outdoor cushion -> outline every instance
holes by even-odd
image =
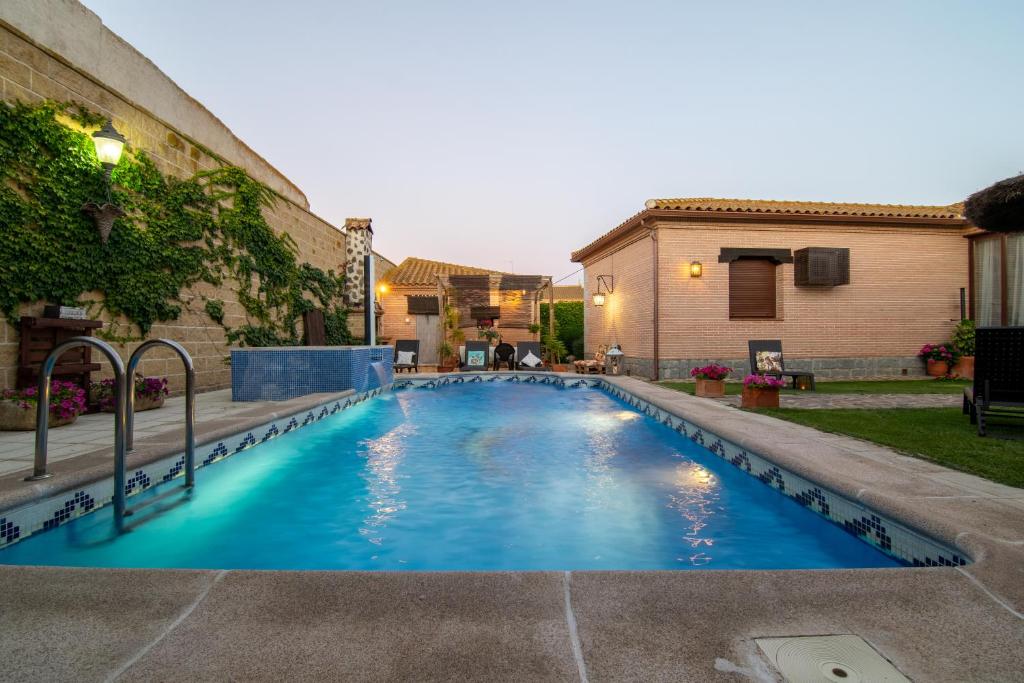
[[[398,351],[397,356],[398,356],[397,365],[410,365],[414,364],[414,359],[415,353],[411,351]]]
[[[783,372],[782,357],[782,353],[777,351],[758,351],[756,355],[757,373],[774,373],[778,374]]]
[[[543,361],[539,358],[530,351],[525,357],[521,359],[520,363],[529,367],[536,367]]]

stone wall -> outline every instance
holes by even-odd
[[[287,232],[298,245],[299,259],[324,270],[345,271],[346,234],[309,211],[305,196],[288,180],[233,135],[218,119],[174,84],[143,56],[103,26],[97,17],[76,2],[61,0],[39,3],[28,0],[8,0],[0,5],[0,85],[4,101],[76,101],[110,118],[132,147],[145,150],[163,173],[183,177],[222,165],[210,151],[277,190],[284,197],[266,216],[274,231]],[[224,324],[232,328],[245,321],[245,312],[236,299],[234,283],[226,282],[221,288],[201,283],[182,293],[184,305],[180,319],[154,324],[149,337],[166,337],[183,343],[195,360],[200,390],[229,387],[228,347],[223,327],[209,318],[203,309],[208,298],[224,301]],[[0,317],[0,387],[14,386],[17,366],[18,331]],[[185,378],[180,364],[173,354],[156,348],[140,366],[143,374],[169,376],[172,391],[181,391]],[[110,332],[123,337],[138,331],[124,321],[101,316]],[[40,315],[43,302],[22,306],[21,315]],[[139,342],[115,344],[122,357],[127,358]],[[362,328],[358,314],[351,318]]]

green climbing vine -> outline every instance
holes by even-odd
[[[249,346],[299,344],[298,319],[315,306],[324,310],[329,344],[349,343],[342,277],[298,261],[295,243],[287,234],[275,234],[263,214],[277,202],[277,195],[235,166],[201,172],[186,180],[163,175],[144,151],[127,152],[113,172],[113,198],[127,213],[116,221],[106,245],[80,206],[105,196],[106,185],[89,136],[79,128],[100,126],[103,119],[80,105],[49,102],[31,105],[15,102],[0,107],[0,278],[0,313],[13,320],[21,303],[44,301],[67,305],[84,302],[86,293],[101,293],[90,305],[130,320],[144,337],[155,322],[177,320],[183,309],[182,291],[201,281],[220,287],[233,285],[248,320],[239,326],[227,327],[222,299],[206,299],[205,314],[225,328],[229,341]],[[112,330],[120,341],[131,337]]]

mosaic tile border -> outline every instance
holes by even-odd
[[[882,551],[914,567],[947,566],[959,566],[967,564],[969,559],[965,554],[918,533],[898,522],[779,466],[759,455],[730,442],[680,417],[607,382],[601,381],[601,389],[705,448],[715,455],[739,468]]]
[[[552,385],[561,388],[598,388],[605,382],[597,377],[590,378],[583,376],[565,377],[545,372],[530,372],[455,373],[434,378],[396,377],[392,385],[393,390],[412,388],[419,389],[433,389],[451,385],[479,383],[497,383],[495,382]]]
[[[691,440],[718,456],[886,553],[914,566],[956,566],[968,564],[964,554],[918,533],[898,522],[785,469],[690,422],[597,377],[565,377],[548,373],[457,373],[435,378],[401,378],[390,385],[357,394],[268,422],[215,443],[207,444],[197,449],[197,468],[205,467],[262,443],[318,421],[391,390],[436,388],[469,383],[516,383],[549,385],[563,389],[586,388],[602,390]],[[113,481],[112,477],[4,513],[0,518],[0,549],[40,531],[52,529],[109,503],[112,497]],[[178,453],[128,473],[125,494],[132,496],[181,476],[184,468],[184,453]]]
[[[483,374],[452,375],[435,378],[410,378],[396,379],[393,389],[434,389],[449,385],[484,382],[500,382],[548,384],[563,388],[583,387],[600,389],[693,441],[720,458],[739,468],[882,551],[912,566],[958,566],[967,564],[968,558],[962,553],[918,533],[898,522],[783,468],[676,415],[642,399],[598,377],[564,377],[542,373],[491,373]]]
[[[112,499],[114,485],[112,476],[78,488],[0,514],[0,549],[39,532],[52,529],[110,503]],[[196,469],[211,465],[260,444],[345,410],[390,390],[390,384],[324,403],[306,410],[272,420],[227,438],[198,447],[196,451]],[[125,487],[126,495],[130,497],[183,475],[184,465],[184,451],[159,460],[127,473]]]

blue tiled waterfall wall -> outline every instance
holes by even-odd
[[[393,376],[393,346],[351,346],[347,347],[285,347],[232,349],[231,355],[232,401],[245,401],[284,400],[314,393],[343,391],[349,388],[361,393],[391,383]],[[379,364],[380,374],[373,369],[373,363]]]

